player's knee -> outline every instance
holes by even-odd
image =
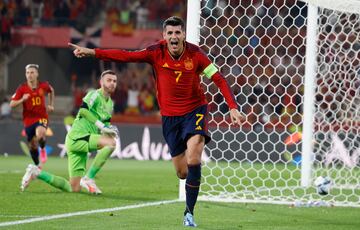
[[[108,147],[113,148],[111,149],[115,149],[116,146],[116,142],[114,138],[110,138],[109,140]]]
[[[114,138],[106,138],[104,142],[102,147],[107,147],[113,150],[114,150],[116,146],[116,142]]]
[[[180,179],[186,179],[187,175],[187,170],[178,169],[176,173],[177,173],[177,177]]]
[[[45,139],[46,135],[46,129],[44,127],[40,126],[36,129],[36,135],[38,139]]]
[[[43,139],[44,141],[46,137],[45,132],[40,132],[36,134],[37,139],[39,140]]]
[[[193,165],[200,164],[201,162],[201,154],[189,154],[187,158],[187,162],[189,165]]]
[[[41,148],[44,148],[46,144],[46,142],[45,138],[40,138],[38,141],[39,144]]]
[[[199,153],[197,154],[201,154],[203,151],[204,147],[204,143],[200,142],[195,144],[194,144],[192,148],[194,152]]]
[[[111,137],[107,137],[103,136],[100,140],[99,144],[98,145],[99,148],[108,147],[112,149],[115,149],[116,145],[116,143],[115,139]]]
[[[200,154],[202,153],[205,143],[205,140],[203,136],[197,135],[190,138],[187,143],[187,147],[188,151],[194,152]]]

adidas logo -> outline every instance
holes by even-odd
[[[165,67],[165,68],[170,66],[165,62],[163,66],[161,67]]]
[[[202,130],[201,126],[198,126],[194,129],[197,130]]]

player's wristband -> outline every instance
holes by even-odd
[[[101,131],[105,126],[105,124],[98,120],[95,122],[95,124]]]

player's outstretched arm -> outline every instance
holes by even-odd
[[[90,48],[82,47],[72,43],[68,43],[68,46],[73,49],[73,52],[75,56],[79,58],[86,57],[94,57],[95,55],[95,50]]]
[[[99,59],[107,61],[126,62],[143,62],[152,63],[153,57],[153,52],[149,51],[146,49],[139,50],[135,51],[131,51],[119,49],[91,49],[84,47],[82,47],[72,43],[68,43],[68,46],[73,49],[73,53],[76,57],[80,58],[85,57],[95,57]]]

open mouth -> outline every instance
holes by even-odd
[[[171,41],[170,43],[173,48],[176,48],[178,46],[179,42],[177,41]]]

